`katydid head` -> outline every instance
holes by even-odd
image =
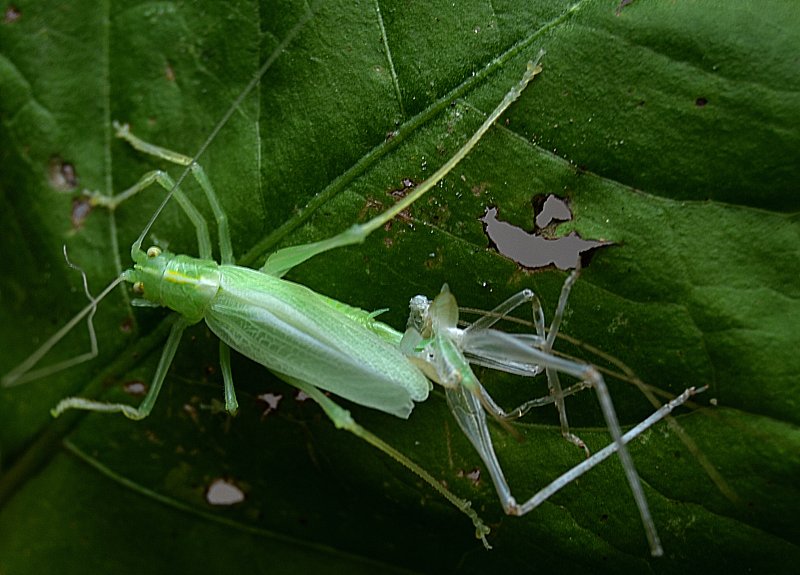
[[[169,252],[163,252],[160,248],[151,247],[145,252],[140,249],[133,252],[134,266],[123,272],[122,278],[133,285],[133,291],[137,296],[141,296],[141,300],[134,300],[134,305],[139,306],[162,305],[160,284],[169,263],[175,256]]]
[[[207,306],[217,292],[220,282],[218,267],[215,262],[167,252],[152,246],[146,252],[139,250],[134,253],[134,266],[122,273],[122,278],[133,285],[133,291],[142,298],[134,301],[134,305],[143,306],[160,306],[167,307],[179,313],[192,323],[199,322],[203,317]]]

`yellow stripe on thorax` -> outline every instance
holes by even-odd
[[[164,275],[164,279],[170,283],[181,284],[196,284],[199,278],[192,276],[188,276],[184,274],[174,270],[167,270]]]

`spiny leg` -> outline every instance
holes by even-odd
[[[52,417],[57,417],[65,411],[71,409],[77,409],[101,412],[120,412],[130,419],[137,420],[143,419],[149,415],[156,401],[170,366],[177,350],[182,334],[189,324],[183,317],[179,317],[173,326],[165,343],[161,357],[148,392],[138,409],[126,404],[102,402],[75,397],[66,398],[60,401],[58,405],[51,410]]]
[[[447,489],[428,472],[399,451],[359,425],[352,417],[348,411],[337,404],[316,387],[291,377],[279,374],[281,378],[299,389],[318,403],[337,428],[347,430],[389,456],[417,475],[432,487],[459,510],[470,518],[475,528],[476,538],[480,538],[487,549],[491,548],[486,538],[490,530],[472,508],[470,502],[458,497]]]
[[[529,62],[522,80],[508,92],[502,101],[467,142],[441,167],[433,175],[418,186],[403,199],[381,214],[363,224],[355,224],[343,232],[325,240],[297,246],[293,246],[276,251],[268,257],[261,271],[270,275],[281,277],[295,266],[319,254],[332,249],[362,243],[372,232],[381,227],[407,208],[436,185],[469,153],[497,119],[520,95],[526,86],[542,69],[539,62],[544,52],[540,52],[535,62]]]

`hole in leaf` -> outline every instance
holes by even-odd
[[[579,258],[598,248],[612,244],[610,242],[599,240],[583,240],[574,231],[566,236],[551,239],[545,236],[545,232],[549,235],[557,225],[551,224],[572,220],[572,215],[567,205],[562,199],[549,195],[544,200],[534,199],[534,212],[538,209],[539,213],[535,219],[534,233],[531,233],[498,219],[498,208],[489,206],[481,220],[490,243],[495,250],[526,268],[539,269],[553,265],[562,270],[574,269],[579,262]]]
[[[14,23],[18,21],[21,17],[21,12],[15,5],[10,5],[5,9],[4,20],[5,23]]]
[[[283,396],[279,394],[267,393],[262,394],[258,395],[257,399],[260,403],[264,404],[264,408],[262,414],[262,419],[267,416],[272,412],[277,410],[279,404],[283,397]]]
[[[217,506],[228,506],[240,503],[245,500],[245,494],[234,482],[226,479],[218,478],[211,483],[206,491],[206,499],[209,504]]]
[[[56,190],[60,192],[72,192],[78,185],[78,176],[73,164],[65,161],[58,155],[52,155],[49,161],[47,171],[49,184]]]
[[[147,393],[148,387],[146,383],[142,381],[138,380],[131,380],[133,381],[126,382],[123,387],[124,391],[130,395],[135,396],[143,396]]]
[[[88,198],[84,196],[73,198],[71,216],[71,222],[74,229],[80,229],[93,208]]]

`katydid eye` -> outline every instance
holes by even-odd
[[[139,295],[143,295],[144,293],[144,286],[143,282],[139,281],[138,281],[133,284],[132,289],[135,294]]]
[[[154,258],[159,256],[162,252],[160,248],[154,246],[149,248],[148,249],[146,253],[146,254],[148,258]]]

